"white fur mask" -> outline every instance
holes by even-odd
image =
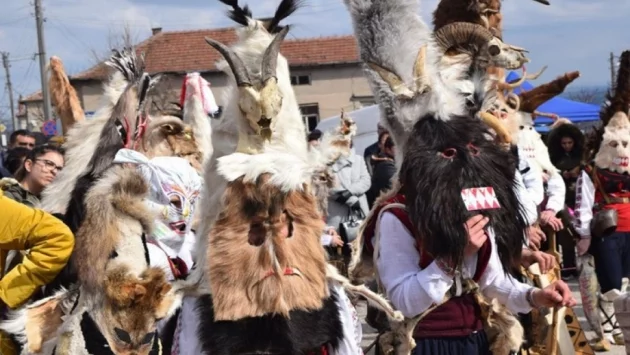
[[[618,111],[611,119],[605,128],[599,150],[594,159],[596,166],[601,169],[607,169],[619,173],[630,173],[630,148],[629,144],[630,136],[630,123],[627,114]]]

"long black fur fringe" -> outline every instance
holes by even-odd
[[[522,207],[515,192],[515,173],[517,166],[517,158],[509,151],[502,148],[493,141],[485,125],[479,120],[468,117],[453,117],[448,121],[437,120],[433,117],[429,116],[420,119],[413,128],[408,140],[400,173],[400,178],[406,198],[408,211],[423,243],[422,248],[435,258],[444,258],[461,264],[468,238],[464,224],[468,218],[479,213],[491,218],[488,226],[494,230],[497,248],[505,273],[509,272],[511,264],[520,258],[526,224]],[[493,187],[501,207],[500,209],[468,212],[461,196],[462,188]],[[456,153],[450,160],[441,154],[450,148],[456,149]],[[479,150],[477,156],[473,155],[475,149]]]
[[[327,344],[337,349],[343,336],[342,326],[337,306],[340,301],[335,291],[331,289],[331,296],[324,301],[324,307],[319,310],[310,312],[298,310],[291,312],[289,319],[278,315],[268,315],[261,317],[246,318],[236,321],[214,321],[213,305],[211,296],[200,297],[197,303],[197,311],[199,315],[200,322],[198,334],[204,353],[216,355],[251,354],[258,353],[284,355],[304,355],[312,352],[319,353],[321,346]]]

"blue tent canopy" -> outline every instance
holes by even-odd
[[[589,104],[571,100],[556,96],[543,104],[538,109],[538,111],[549,113],[553,113],[565,118],[566,118],[575,123],[594,121],[599,120],[599,115],[600,107],[597,105]],[[550,118],[542,117],[536,118],[536,126],[540,125],[545,126],[549,125],[553,122]],[[525,81],[520,87],[513,90],[517,95],[522,90],[530,90],[534,87],[529,82]],[[521,75],[515,72],[510,72],[506,79],[507,82],[519,80],[520,76]]]

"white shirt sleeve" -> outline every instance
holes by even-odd
[[[595,197],[595,188],[593,183],[588,174],[583,170],[577,180],[576,185],[576,200],[574,212],[574,226],[575,228],[582,238],[590,236],[590,224],[593,217],[593,209]]]
[[[556,213],[560,211],[564,208],[566,189],[564,181],[559,173],[554,173],[556,174],[551,175],[547,183],[547,191],[548,199],[546,204],[545,209],[554,211]]]
[[[423,270],[419,267],[420,256],[415,244],[415,239],[398,218],[390,212],[384,212],[381,217],[379,227],[382,232],[379,239],[379,254],[376,264],[387,297],[392,303],[395,308],[402,312],[405,317],[412,318],[427,310],[431,305],[441,303],[452,285],[453,281],[451,277],[446,274],[433,262]]]
[[[537,206],[543,201],[544,197],[544,188],[542,175],[536,170],[531,168],[529,164],[526,159],[519,159],[519,169],[521,174],[523,178],[523,182],[527,190],[529,195],[532,200]]]
[[[532,310],[527,299],[527,292],[533,287],[518,281],[504,271],[496,248],[496,244],[493,231],[490,234],[492,249],[490,259],[486,269],[478,283],[481,291],[488,298],[496,298],[500,303],[505,305],[512,313],[528,313]]]
[[[516,171],[515,176],[516,187],[515,191],[517,196],[523,207],[524,216],[525,220],[528,225],[533,225],[537,221],[538,217],[537,205],[536,204],[531,197],[523,182],[523,177],[518,170]]]
[[[321,236],[321,245],[326,246],[330,246],[332,242],[333,238],[333,236],[327,233],[323,233]]]

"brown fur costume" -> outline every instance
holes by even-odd
[[[86,211],[86,217],[76,234],[75,248],[71,258],[71,262],[78,274],[78,278],[84,288],[95,293],[103,287],[103,276],[110,260],[121,240],[130,236],[121,232],[121,221],[128,219],[136,220],[142,224],[142,228],[146,231],[151,230],[153,217],[146,208],[142,200],[148,191],[148,187],[141,174],[133,168],[126,168],[120,166],[110,169],[103,178],[94,185],[87,194],[85,199]],[[141,238],[140,234],[133,237]]]
[[[62,124],[62,129],[64,133],[76,122],[82,121],[86,118],[75,89],[71,85],[64,69],[62,61],[57,57],[54,56],[50,58],[49,68],[50,76],[48,85],[51,96],[51,100],[56,112],[60,119]]]
[[[270,183],[268,174],[262,174],[255,183],[245,182],[240,178],[229,184],[224,196],[224,208],[211,230],[208,253],[208,272],[216,316],[216,320],[234,320],[271,314],[288,315],[292,309],[312,310],[321,308],[323,299],[329,295],[326,280],[326,262],[324,252],[319,241],[323,225],[312,195],[305,190],[284,192]],[[289,237],[285,239],[278,234],[288,228]]]
[[[189,161],[193,167],[198,171],[202,171],[202,155],[197,142],[190,126],[182,122],[179,118],[170,116],[153,117],[147,128],[147,132],[144,136],[140,145],[137,150],[145,154],[149,158],[160,156],[174,156],[183,158]]]

